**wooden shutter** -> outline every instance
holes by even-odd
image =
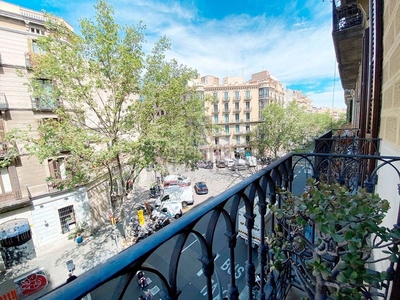
[[[58,170],[57,165],[58,165],[57,161],[53,160],[54,159],[49,159],[48,162],[49,166],[50,176],[54,179],[56,179],[57,178],[57,174]]]
[[[16,168],[14,165],[12,165],[8,167],[8,171],[11,184],[13,192],[20,192],[20,187],[17,173]]]
[[[0,120],[0,142],[3,142],[5,137],[5,131],[4,120]]]

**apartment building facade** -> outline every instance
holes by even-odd
[[[342,85],[345,91],[345,99],[347,106],[347,119],[354,127],[359,129],[359,137],[364,138],[376,138],[381,140],[378,154],[368,148],[365,154],[395,157],[400,157],[400,100],[398,96],[400,89],[400,29],[399,25],[400,15],[400,5],[399,1],[361,0],[347,0],[338,5],[333,4],[333,37]],[[389,166],[383,162],[380,166],[370,166],[376,169],[377,184],[375,190],[383,199],[389,200],[391,209],[384,221],[384,225],[390,228],[394,226],[400,226],[399,203],[400,188],[399,163],[394,163]],[[396,277],[391,299],[397,299],[400,292],[400,269],[397,263]],[[382,261],[375,266],[380,270],[388,269],[387,261]],[[380,252],[375,252],[376,258],[381,258],[385,255]]]
[[[310,100],[299,91],[293,91],[286,89],[282,83],[277,79],[270,75],[268,70],[252,74],[250,81],[245,82],[242,77],[236,76],[224,77],[221,84],[218,78],[210,75],[202,77],[198,85],[198,90],[204,93],[206,101],[205,113],[210,119],[213,126],[211,135],[207,144],[201,146],[204,159],[213,160],[228,158],[238,158],[256,154],[251,148],[250,142],[251,138],[251,132],[262,120],[261,112],[269,103],[278,103],[285,106],[289,101],[300,100],[300,105],[306,105],[308,110],[312,105],[312,101]]]
[[[24,150],[23,145],[18,143],[11,145],[4,141],[5,135],[13,129],[19,129],[28,130],[31,137],[37,136],[37,124],[56,117],[53,110],[58,106],[63,104],[57,99],[46,99],[34,98],[27,85],[29,72],[34,55],[40,55],[41,51],[37,46],[37,38],[47,33],[44,27],[45,17],[41,12],[34,11],[0,1],[0,144],[1,148],[0,155],[2,162],[0,181],[0,238],[3,261],[6,267],[19,262],[20,258],[16,258],[13,253],[20,252],[25,252],[24,257],[33,257],[52,250],[55,246],[61,246],[68,241],[67,236],[70,231],[79,224],[83,222],[90,222],[90,211],[88,207],[88,194],[85,187],[66,191],[61,191],[57,189],[56,181],[66,177],[66,168],[65,157],[61,155],[41,162],[35,157],[31,156]],[[18,155],[8,163],[4,163],[11,150],[17,150]],[[51,81],[46,78],[37,78],[39,83],[51,87]]]

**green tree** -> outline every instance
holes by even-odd
[[[189,165],[200,158],[200,154],[195,145],[202,137],[204,122],[204,101],[189,82],[198,76],[195,70],[178,64],[176,60],[166,61],[165,54],[170,48],[170,42],[165,36],[156,42],[151,53],[145,54],[143,50],[145,26],[140,23],[136,26],[119,26],[113,19],[113,8],[104,1],[100,1],[95,5],[96,13],[95,20],[84,19],[80,21],[81,34],[74,33],[59,19],[49,16],[46,24],[48,35],[39,39],[38,44],[45,54],[34,57],[34,62],[28,76],[33,95],[39,104],[54,107],[57,118],[38,123],[38,135],[13,131],[9,136],[10,140],[23,140],[27,151],[41,160],[56,157],[63,153],[67,155],[68,178],[60,183],[62,188],[86,183],[103,174],[108,174],[110,198],[118,186],[117,201],[123,206],[128,181],[135,182],[142,169],[152,164],[172,162]],[[37,78],[51,80],[52,84],[45,84]],[[122,208],[121,216],[124,220]]]
[[[252,145],[257,151],[260,156],[264,156],[268,153],[273,155],[275,159],[281,151],[287,152],[303,146],[311,141],[317,136],[341,123],[341,119],[333,124],[331,115],[328,113],[312,113],[308,112],[303,108],[298,106],[294,100],[286,108],[277,103],[270,103],[262,112],[262,121],[255,129],[252,133]]]
[[[260,156],[264,156],[266,151],[271,153],[275,159],[280,151],[287,151],[294,148],[299,144],[303,142],[307,135],[305,128],[305,111],[300,108],[294,101],[287,108],[277,103],[270,103],[262,112],[262,117],[263,121],[256,128],[253,133],[252,143],[257,150]]]
[[[308,183],[308,189],[300,196],[294,196],[288,192],[282,194],[284,201],[282,207],[270,206],[271,211],[275,214],[278,220],[274,236],[269,240],[274,256],[272,265],[275,270],[279,272],[284,264],[294,260],[302,259],[306,265],[307,270],[300,270],[298,276],[306,277],[311,280],[306,280],[314,289],[313,298],[317,300],[333,299],[364,299],[367,295],[374,296],[370,288],[381,288],[386,280],[392,280],[393,269],[388,272],[373,272],[367,268],[380,260],[398,262],[400,230],[397,228],[389,229],[380,225],[389,208],[389,201],[381,199],[377,194],[371,194],[361,190],[356,194],[349,192],[346,187],[338,185],[329,185],[310,179]],[[307,228],[315,228],[315,242],[310,238],[305,237]],[[373,249],[382,250],[386,256],[381,258],[374,258]]]

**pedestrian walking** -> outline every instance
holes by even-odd
[[[152,295],[149,289],[146,293],[145,298],[145,300],[152,300]]]
[[[77,277],[75,274],[74,276],[72,272],[69,272],[68,277],[66,281],[66,283],[68,283],[76,279],[77,279]]]

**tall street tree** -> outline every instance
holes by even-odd
[[[136,26],[120,26],[114,20],[114,9],[104,1],[100,1],[95,5],[96,15],[94,20],[86,19],[80,20],[80,34],[73,33],[63,22],[48,15],[47,35],[38,39],[38,45],[44,54],[32,57],[32,68],[27,74],[33,96],[40,105],[54,108],[57,118],[43,120],[38,123],[38,134],[17,132],[11,132],[8,139],[24,141],[26,150],[43,161],[50,158],[55,158],[63,154],[67,157],[67,177],[56,183],[61,188],[72,187],[80,184],[84,184],[107,173],[110,197],[116,197],[119,204],[123,206],[128,181],[133,183],[144,168],[155,163],[164,164],[170,162],[189,165],[200,158],[200,154],[195,145],[202,138],[204,123],[204,100],[189,83],[198,76],[195,70],[179,64],[175,60],[167,61],[165,54],[170,48],[170,41],[165,37],[161,37],[155,44],[151,53],[146,54],[143,49],[145,41],[145,26],[140,23]],[[122,208],[120,217],[124,218]]]
[[[287,151],[304,138],[304,124],[302,123],[304,111],[293,102],[288,107],[284,107],[277,103],[270,103],[262,112],[262,117],[263,121],[256,128],[253,133],[252,143],[257,150],[259,155],[263,156],[267,153],[271,153],[275,159],[280,151]]]
[[[287,152],[295,149],[305,144],[315,137],[327,130],[338,125],[332,123],[332,117],[327,113],[309,113],[303,108],[297,105],[294,100],[286,107],[277,103],[270,103],[262,112],[262,122],[256,127],[252,133],[251,145],[255,148],[260,156],[271,155],[275,158],[282,152]]]

